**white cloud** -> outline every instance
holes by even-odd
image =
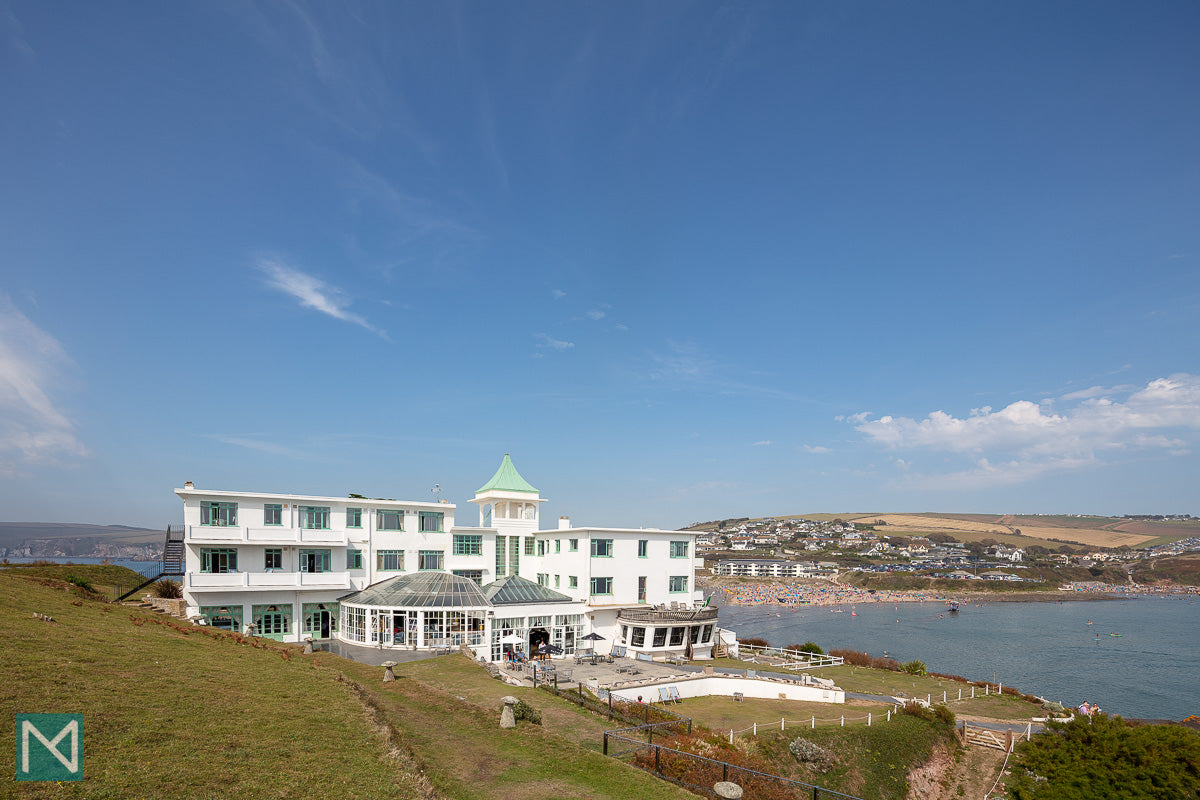
[[[359,315],[347,310],[351,302],[341,289],[327,285],[319,279],[293,268],[277,258],[266,258],[258,260],[257,267],[266,277],[268,286],[289,295],[298,300],[301,306],[315,310],[340,320],[358,325],[385,338],[386,334]]]
[[[614,325],[614,329],[622,332],[629,331],[629,327],[622,323],[617,323]]]
[[[758,447],[759,446],[769,446],[773,444],[772,440],[764,440],[760,441],[754,442],[752,446]]]
[[[599,309],[593,309],[585,312],[585,316],[590,319],[597,321],[603,319],[606,315],[604,311]]]
[[[61,345],[21,313],[4,294],[0,294],[0,474],[14,475],[19,464],[63,464],[68,460],[88,456],[88,450],[76,436],[74,424],[56,407],[49,393],[49,387],[62,367],[71,363]]]
[[[555,339],[549,335],[544,333],[536,333],[533,337],[539,341],[539,347],[548,348],[557,351],[564,351],[572,348],[575,346],[573,342]]]
[[[558,288],[550,290],[554,300],[559,300],[566,296],[567,293],[564,291]]]
[[[824,454],[833,453],[832,449],[824,446],[803,445],[803,450],[810,453],[817,454]]]
[[[285,456],[291,458],[299,458],[305,456],[302,452],[271,441],[264,441],[254,437],[254,435],[238,435],[212,434],[207,437],[220,442],[273,455]]]
[[[944,486],[969,487],[1023,482],[1047,472],[1065,470],[1100,463],[1105,453],[1126,450],[1157,450],[1175,454],[1185,452],[1190,439],[1200,430],[1200,376],[1178,374],[1150,381],[1144,388],[1121,387],[1105,390],[1094,387],[1065,395],[1055,404],[1039,404],[1021,399],[997,411],[989,407],[974,409],[963,419],[939,410],[920,420],[906,417],[854,415],[846,419],[871,440],[890,449],[939,451],[968,456],[974,463],[969,469],[926,479]]]

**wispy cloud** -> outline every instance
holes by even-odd
[[[274,441],[265,441],[256,434],[241,435],[209,434],[205,437],[222,443],[273,455],[285,456],[289,458],[301,458],[305,456],[304,452],[279,444]]]
[[[1115,452],[1139,450],[1184,454],[1200,430],[1200,376],[1180,374],[1151,381],[1143,388],[1123,387],[1101,390],[1099,386],[1070,393],[1047,405],[1021,400],[995,411],[990,407],[974,409],[963,419],[939,410],[920,420],[904,417],[855,415],[846,419],[871,441],[893,450],[944,452],[968,457],[972,462],[968,468],[943,474],[911,476],[909,482],[944,488],[971,488],[1024,482],[1044,474],[1101,464]]]
[[[351,301],[341,289],[327,285],[319,279],[293,268],[277,258],[265,258],[258,261],[257,267],[265,276],[267,285],[296,299],[302,307],[315,310],[337,319],[358,325],[384,338],[387,334],[359,315],[348,310]]]
[[[762,440],[753,443],[752,446],[758,447],[763,446],[769,446],[774,443],[770,440]]]
[[[550,349],[557,351],[564,351],[575,347],[573,342],[556,339],[545,333],[535,333],[534,337],[538,342],[538,347]]]
[[[554,300],[559,300],[565,297],[567,293],[560,289],[555,288],[550,291]]]
[[[14,476],[22,464],[47,464],[65,466],[90,454],[75,433],[75,425],[57,408],[50,395],[50,386],[63,368],[71,363],[62,346],[20,312],[6,295],[0,292],[0,474]]]
[[[587,318],[596,321],[603,319],[606,315],[605,311],[598,309],[593,309],[588,311],[584,314]]]
[[[731,365],[723,364],[710,356],[693,342],[670,340],[664,350],[650,351],[649,358],[652,363],[648,374],[651,379],[674,388],[686,388],[718,394],[768,397],[778,399],[797,399],[790,393],[756,383],[744,382],[738,378],[738,367]]]
[[[802,448],[805,452],[816,454],[828,454],[834,451],[830,448],[822,446],[809,445],[805,444]]]

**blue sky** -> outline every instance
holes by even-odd
[[[1200,432],[1200,7],[1192,3],[350,3],[15,3],[0,3],[0,520],[164,525],[181,517],[172,489],[188,479],[205,488],[429,499],[435,482],[461,508],[507,453],[550,502],[543,511],[585,524],[667,526],[747,514],[862,511],[1197,512]]]

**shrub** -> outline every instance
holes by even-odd
[[[788,749],[796,759],[820,773],[826,773],[834,764],[834,754],[814,743],[802,737],[798,737],[789,743]]]
[[[824,655],[824,650],[814,642],[810,641],[796,649],[802,652],[811,653],[817,655]]]
[[[746,638],[738,639],[739,644],[751,646],[768,647],[773,647],[768,640],[758,637],[748,637]]]
[[[948,726],[953,727],[956,721],[954,713],[950,710],[948,706],[939,704],[934,709],[934,714],[937,719]]]
[[[94,589],[90,582],[84,578],[72,574],[68,574],[65,579],[67,582],[87,591],[91,593]]]
[[[901,667],[899,663],[893,659],[873,657],[866,653],[847,649],[830,649],[829,655],[843,658],[844,662],[847,664],[884,670],[899,671]]]
[[[926,665],[920,660],[915,659],[904,664],[902,668],[904,672],[914,675],[923,676],[927,673]]]
[[[542,716],[540,710],[521,699],[514,707],[514,716],[517,721],[525,721],[538,725],[542,725]]]
[[[150,590],[150,594],[155,598],[173,599],[182,597],[181,585],[177,582],[169,579],[162,579],[151,585]]]

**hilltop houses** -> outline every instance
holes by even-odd
[[[680,654],[707,659],[719,634],[716,608],[705,607],[695,585],[695,533],[649,529],[575,527],[564,515],[552,529],[541,526],[541,494],[520,475],[506,453],[497,472],[468,501],[478,507],[478,526],[459,525],[453,503],[200,489],[189,482],[175,492],[184,503],[185,572],[183,590],[188,615],[206,624],[292,642],[309,638],[385,648],[431,649],[466,646],[484,660],[500,660],[509,652],[550,645],[569,655],[590,644],[581,638],[594,632],[612,644],[657,660]]]

